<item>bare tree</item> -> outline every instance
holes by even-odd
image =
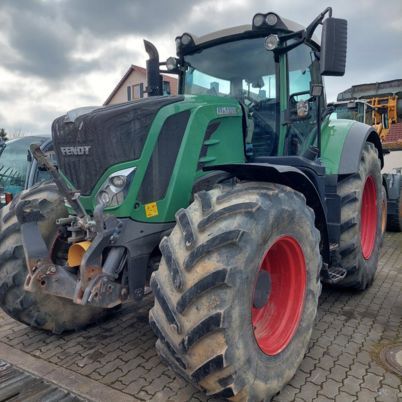
[[[25,133],[21,130],[23,129],[15,129],[15,130],[9,133],[9,139],[13,139],[20,138],[25,136]]]

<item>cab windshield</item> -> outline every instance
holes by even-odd
[[[184,90],[185,94],[204,94],[234,97],[242,101],[248,97],[252,100],[276,100],[276,68],[273,53],[264,50],[264,38],[256,38],[226,43],[205,49],[197,53],[184,57],[188,68],[185,75]]]
[[[336,105],[335,110],[331,115],[330,118],[335,120],[338,119],[349,119],[368,124],[372,124],[371,122],[372,108],[368,105],[361,102],[356,102],[355,106],[353,107],[347,104],[348,103]]]
[[[312,50],[309,46],[302,44],[276,59],[274,53],[265,49],[265,37],[245,39],[224,43],[200,50],[193,54],[184,56],[186,70],[182,77],[182,86],[184,94],[201,95],[229,96],[235,98],[248,107],[254,123],[253,135],[247,141],[252,144],[253,156],[297,155],[302,154],[305,149],[314,142],[314,130],[316,126],[316,109],[315,100],[310,97],[310,82],[320,80],[318,63]],[[288,110],[283,116],[289,116],[289,122],[281,121],[281,101],[283,111]],[[286,71],[286,76],[279,77],[279,71]],[[278,89],[282,86],[287,90],[280,94]],[[285,99],[279,98],[286,95]]]

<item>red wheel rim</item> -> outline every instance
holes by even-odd
[[[366,180],[363,191],[361,209],[361,219],[360,232],[361,246],[363,257],[367,260],[369,259],[374,249],[377,227],[377,196],[375,183],[373,177],[369,176]]]
[[[293,237],[286,236],[278,238],[264,255],[259,269],[268,272],[270,279],[270,289],[267,301],[261,308],[252,307],[252,322],[255,338],[261,350],[267,355],[273,356],[278,354],[285,349],[293,337],[298,327],[302,314],[306,289],[306,266],[303,252],[298,242]]]

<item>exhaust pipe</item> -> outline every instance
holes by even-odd
[[[162,77],[160,73],[159,66],[159,55],[157,50],[155,46],[151,42],[144,40],[145,49],[149,56],[149,58],[146,62],[147,74],[147,86],[146,91],[148,94],[148,96],[162,96],[163,94]]]

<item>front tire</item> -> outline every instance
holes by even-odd
[[[159,353],[177,372],[194,383],[209,395],[245,401],[270,400],[293,377],[306,351],[314,322],[320,290],[319,273],[321,266],[319,247],[320,235],[314,224],[314,213],[308,208],[302,195],[282,185],[257,183],[244,183],[198,193],[193,204],[177,213],[176,218],[178,223],[169,237],[163,239],[160,246],[163,257],[158,271],[153,274],[151,284],[155,297],[155,304],[150,313],[150,323],[159,339],[156,346]]]
[[[22,201],[38,202],[38,206],[45,219],[39,222],[39,227],[46,243],[50,249],[57,235],[56,219],[67,215],[63,197],[58,193],[56,185],[47,181],[25,191],[9,205],[1,209],[0,216],[1,231],[0,236],[0,307],[11,317],[27,325],[60,334],[65,331],[82,328],[104,316],[107,310],[88,306],[80,306],[67,299],[40,293],[25,292],[24,285],[27,271],[20,231],[20,226],[16,216],[17,204]]]
[[[382,218],[383,192],[380,162],[377,151],[374,145],[370,143],[366,143],[362,151],[358,173],[342,179],[338,185],[338,194],[341,199],[341,225],[340,248],[341,265],[347,272],[346,276],[337,285],[363,290],[372,284],[377,268],[382,238]]]

